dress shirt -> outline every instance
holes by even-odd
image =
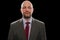
[[[30,34],[31,29],[32,17],[27,21],[31,23],[29,25],[29,29],[28,40],[29,40]],[[27,22],[23,17],[22,20],[23,18],[24,29],[25,31],[26,26],[26,22]]]

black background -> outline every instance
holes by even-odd
[[[1,32],[4,34],[1,36],[1,40],[7,40],[8,36],[10,25],[11,22],[15,21],[21,18],[22,16],[21,12],[20,12],[20,6],[21,6],[21,4],[24,0],[8,0],[7,3],[6,3],[7,5],[6,5],[6,12],[8,16],[7,17],[8,17],[8,24],[7,24],[8,26],[4,27],[4,30],[2,29],[2,31]],[[30,0],[32,3],[34,8],[34,11],[32,16],[37,19],[43,21],[45,23],[45,27],[46,27],[46,34],[47,34],[47,39],[49,40],[48,37],[49,35],[48,35],[48,32],[49,32],[49,27],[48,27],[48,15],[50,14],[48,13],[48,1],[47,0]],[[2,28],[3,28],[3,27]]]

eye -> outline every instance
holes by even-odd
[[[28,8],[31,9],[30,5]]]
[[[23,7],[24,10],[26,7]]]

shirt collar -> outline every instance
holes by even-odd
[[[23,17],[22,19],[24,24],[27,22]],[[28,22],[32,23],[32,16]]]

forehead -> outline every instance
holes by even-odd
[[[23,6],[24,5],[31,5],[31,3],[29,2],[24,2]]]
[[[24,1],[21,6],[22,7],[27,6],[31,6],[32,7],[33,6],[31,2],[29,1]]]

